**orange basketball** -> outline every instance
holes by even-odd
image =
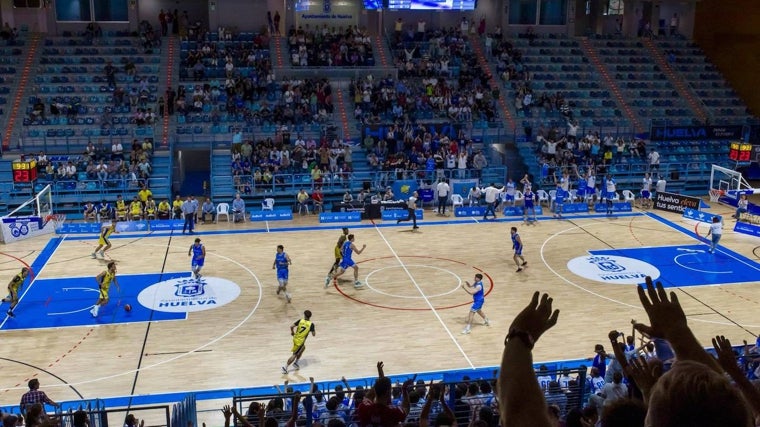
[[[132,309],[131,305],[130,304],[126,304],[124,305],[124,309],[126,312],[130,312]]]

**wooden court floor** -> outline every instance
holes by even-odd
[[[228,279],[242,288],[239,298],[214,310],[190,313],[186,320],[0,331],[3,349],[0,355],[0,405],[17,404],[29,378],[39,378],[45,391],[57,401],[175,391],[272,385],[287,379],[291,382],[372,376],[377,360],[383,360],[389,374],[498,365],[507,326],[535,290],[550,292],[561,312],[558,325],[541,339],[534,352],[536,361],[590,357],[595,343],[604,343],[609,329],[630,330],[630,319],[646,320],[633,285],[615,285],[586,279],[568,270],[568,261],[594,250],[699,244],[694,238],[694,223],[657,210],[656,214],[692,231],[685,233],[637,211],[632,215],[609,218],[581,216],[566,220],[543,220],[531,227],[515,221],[480,222],[473,219],[443,219],[428,212],[419,232],[412,233],[409,225],[375,226],[367,222],[352,228],[358,246],[366,244],[366,251],[356,257],[365,288],[356,290],[348,280],[324,289],[324,277],[333,260],[333,248],[340,232],[335,226],[320,226],[314,216],[296,218],[292,223],[200,225],[197,230],[208,251],[204,276]],[[757,281],[716,286],[693,286],[676,290],[699,340],[706,345],[714,334],[725,334],[736,344],[760,331],[760,287]],[[194,238],[176,233],[170,236],[118,236],[109,255],[117,261],[119,274],[189,272],[188,248]],[[97,240],[65,238],[36,278],[82,277],[83,286],[95,286],[93,277],[103,270],[106,262],[89,258]],[[286,376],[279,373],[292,345],[288,327],[307,309],[312,310],[317,336],[309,338],[300,370]],[[484,310],[492,322],[490,328],[475,323],[471,335],[461,335],[471,298],[458,285],[481,271],[488,293]],[[8,281],[26,261],[31,264],[49,239],[39,238],[1,247],[0,278]],[[290,274],[291,304],[275,294],[274,253],[280,243],[293,260]],[[753,261],[745,267],[760,272],[756,254],[758,239],[730,232],[734,220],[728,220],[722,245]],[[515,273],[508,227],[518,226],[529,266],[522,273]],[[716,207],[713,212],[730,216],[729,208]],[[248,229],[251,233],[227,233]]]

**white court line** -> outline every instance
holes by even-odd
[[[34,276],[32,280],[19,298],[17,305],[19,304],[23,298],[31,288],[44,269],[48,265],[48,261],[52,258],[63,243],[67,235],[61,236],[61,240],[54,250],[50,255],[39,271],[33,272]],[[0,331],[6,323],[9,318],[10,317],[6,314],[4,319],[0,323]]]
[[[407,299],[417,299],[424,298],[424,296],[409,296],[392,294],[382,291],[371,286],[369,279],[373,274],[392,268],[397,268],[397,266],[388,266],[373,270],[366,275],[365,284],[368,288],[382,295],[398,298]],[[445,296],[458,291],[462,283],[462,278],[450,270],[434,266],[419,264],[408,264],[407,267],[417,267],[434,269],[448,273],[455,277],[458,281],[457,285],[448,292],[427,296],[430,298]]]
[[[555,275],[563,281],[572,286],[601,299],[631,308],[643,311],[643,307],[626,303],[600,294],[595,292],[575,283],[559,273],[550,266],[544,255],[545,248],[550,241],[556,237],[573,230],[579,229],[584,230],[582,226],[576,226],[554,233],[547,238],[542,245],[540,251],[541,258],[547,268]],[[736,324],[727,322],[713,321],[696,317],[689,317],[689,321],[693,321],[728,326],[736,326]],[[594,222],[586,226],[601,225],[606,225],[606,222]],[[760,327],[760,325],[750,325],[744,324],[743,327],[750,327],[755,328]],[[657,221],[658,223],[670,228],[667,224]],[[677,288],[668,288],[672,290]],[[652,218],[651,219],[656,221],[656,219]]]
[[[94,308],[94,304],[84,308],[71,311],[63,312],[52,312],[46,314],[49,316],[73,314]],[[61,288],[65,291],[70,290],[80,290],[91,291],[97,293],[100,291],[92,288],[83,288],[77,287],[75,288]]]
[[[269,221],[265,221],[267,233],[271,232],[270,231],[270,228],[268,222]]]
[[[667,224],[651,216],[656,214],[647,213],[645,216],[654,221],[674,229],[674,230],[678,231],[703,245],[706,244],[696,237],[689,232],[685,232],[677,228],[671,227]],[[734,256],[730,253],[723,250],[718,247],[715,252],[720,252],[751,268],[759,272],[760,272],[760,268],[756,265],[752,265]],[[705,245],[709,247],[709,243]]]
[[[402,269],[406,272],[414,286],[415,286],[430,309],[435,316],[460,352],[469,365],[471,369],[475,369],[475,366],[445,323],[436,310],[433,305],[423,291],[397,253],[383,234],[378,226],[375,223],[375,228],[378,233],[400,265]]]
[[[729,274],[734,272],[732,271],[717,271],[703,270],[691,267],[688,266],[679,262],[678,258],[683,256],[696,255],[695,253],[689,253],[685,254],[681,254],[674,257],[674,262],[681,267],[686,269],[703,273],[720,274]],[[702,252],[704,251],[699,251]]]
[[[169,363],[199,351],[218,342],[233,333],[242,326],[252,317],[259,307],[263,298],[263,287],[258,277],[250,269],[239,262],[225,256],[210,252],[209,254],[219,257],[239,266],[253,277],[258,285],[259,291],[258,301],[246,316],[236,325],[225,333],[202,345],[194,349],[154,364],[103,377],[64,384],[57,384],[45,385],[48,388],[78,386],[80,385],[94,383],[136,373],[139,371],[143,371],[157,367],[164,364]],[[10,390],[20,390],[26,388],[20,387],[6,389]],[[154,245],[161,246],[165,247],[165,245]]]

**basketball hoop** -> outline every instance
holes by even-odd
[[[54,230],[59,230],[62,225],[65,221],[66,219],[66,215],[64,214],[49,214],[45,219],[45,224],[52,221],[54,226]]]
[[[711,202],[718,202],[721,196],[722,196],[726,193],[722,190],[716,189],[710,189],[709,192],[709,198]]]

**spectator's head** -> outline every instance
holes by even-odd
[[[619,399],[603,407],[600,423],[601,427],[643,427],[645,424],[645,420],[647,409],[643,402],[637,399]]]
[[[30,380],[29,379],[28,386],[30,390],[35,390],[39,389],[40,384],[38,379],[35,378]]]
[[[621,372],[614,372],[613,375],[613,383],[616,384],[621,384],[623,379],[623,376]]]
[[[697,362],[686,360],[678,362],[656,382],[651,391],[648,411],[646,419],[646,426],[668,427],[683,426],[699,427],[703,426],[746,427],[750,426],[752,421],[741,394],[724,376]]]
[[[596,344],[594,350],[595,353],[600,353],[604,352],[604,348],[602,344]]]
[[[18,420],[18,417],[9,414],[4,417],[3,417],[2,421],[3,427],[15,427]],[[75,422],[75,427],[79,427]]]
[[[124,423],[125,426],[136,426],[137,424],[137,420],[134,414],[130,414],[126,415]]]
[[[391,393],[391,382],[390,378],[386,377],[382,377],[377,380],[374,386],[375,395],[377,400],[381,401],[390,399]],[[411,392],[410,397],[411,399]]]

